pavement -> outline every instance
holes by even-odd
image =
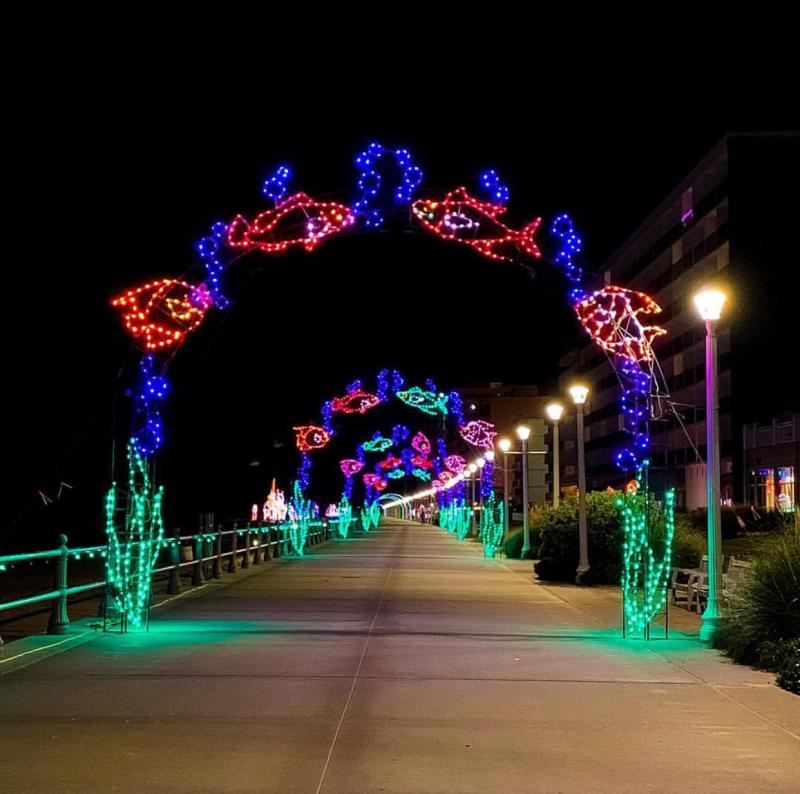
[[[529,564],[484,559],[477,542],[463,542],[435,527],[396,521],[353,539],[314,546],[304,559],[282,559],[228,577],[157,612],[148,633],[106,634],[0,677],[0,792],[303,792],[330,794],[376,792],[530,793],[653,792],[797,792],[800,788],[800,698],[777,688],[771,675],[732,664],[698,641],[696,616],[674,609],[670,640],[623,640],[619,633],[619,596],[615,588],[579,588],[534,582]],[[4,649],[9,658],[17,642]]]

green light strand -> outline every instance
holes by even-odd
[[[665,494],[663,505],[652,500],[648,492],[633,491],[618,498],[615,503],[619,511],[624,535],[622,586],[626,631],[645,632],[647,626],[665,605],[667,594],[667,584],[671,569],[672,544],[675,530],[674,516],[675,490],[670,488]],[[653,546],[654,539],[664,542],[661,560],[657,561]]]
[[[381,509],[376,499],[371,503],[363,506],[361,509],[360,518],[362,527],[365,532],[369,532],[371,528],[377,528],[381,517]]]
[[[346,496],[343,495],[338,507],[338,520],[337,529],[339,534],[342,539],[347,539],[350,527],[354,519],[352,508]]]
[[[504,529],[503,511],[504,507],[502,501],[498,506],[493,490],[488,499],[484,500],[480,521],[480,536],[483,543],[485,557],[490,558],[494,557],[503,539]]]
[[[289,523],[288,528],[289,539],[294,552],[301,558],[304,554],[312,512],[312,507],[311,500],[306,500],[303,495],[299,481],[295,480],[293,487],[293,494],[292,503],[297,517]]]
[[[164,529],[162,515],[163,486],[153,492],[153,486],[146,459],[137,452],[135,439],[130,439],[128,446],[128,496],[124,526],[117,527],[115,516],[117,509],[117,485],[113,482],[106,498],[105,507],[108,548],[106,571],[109,593],[114,600],[118,609],[126,618],[128,626],[135,629],[143,627],[146,623],[150,600],[152,572],[163,543]]]

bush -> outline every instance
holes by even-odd
[[[672,567],[699,569],[701,558],[707,552],[707,542],[706,533],[698,532],[684,514],[675,514],[675,531],[672,550]]]
[[[741,663],[761,666],[781,671],[781,680],[786,682],[788,689],[797,684],[798,670],[798,644],[800,640],[800,537],[793,535],[778,535],[761,543],[750,575],[740,584],[726,616],[715,639],[715,646],[722,649],[731,657]]]
[[[800,695],[800,638],[783,644],[786,650],[778,669],[777,683],[785,689],[795,694]]]
[[[557,509],[548,509],[540,518],[539,529],[541,540],[539,551],[539,559],[534,568],[541,579],[557,581],[574,581],[579,558],[578,503],[577,499],[569,499],[562,502]],[[617,509],[614,502],[618,495],[605,492],[589,492],[587,496],[587,515],[590,570],[583,580],[586,583],[616,583],[620,581],[622,558],[622,535]]]
[[[726,506],[721,508],[721,533],[723,539],[729,539],[736,538],[747,526],[745,522],[738,514],[736,508]],[[687,522],[698,532],[704,532],[707,528],[707,510],[704,508],[685,513]]]

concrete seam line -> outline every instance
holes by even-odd
[[[371,636],[385,598],[391,576],[395,567],[394,555],[390,563],[376,609],[367,634],[359,661],[348,696],[346,700],[331,742],[315,794],[320,794],[323,786],[336,744],[354,692],[364,661]],[[403,546],[405,543],[405,531],[402,536]]]
[[[75,642],[89,634],[96,633],[93,631],[87,631],[80,634],[69,636],[57,642],[42,646],[37,648],[31,649],[7,658],[0,659],[0,665],[6,664],[30,655],[55,648],[69,642]]]

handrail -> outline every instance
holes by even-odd
[[[205,582],[207,578],[222,578],[222,559],[228,559],[226,571],[234,574],[239,567],[245,568],[288,553],[289,536],[288,531],[296,523],[269,524],[249,521],[234,523],[233,529],[223,530],[221,524],[216,531],[184,535],[176,528],[173,536],[162,538],[158,554],[166,550],[171,552],[170,563],[153,569],[152,574],[171,574],[167,593],[175,594],[181,591],[180,571],[186,568],[193,568],[192,587]],[[71,596],[96,590],[104,590],[107,586],[107,580],[68,586],[68,561],[107,556],[107,546],[68,548],[66,535],[61,535],[59,549],[0,556],[0,576],[7,576],[14,564],[46,559],[57,559],[53,588],[49,591],[0,603],[0,613],[26,606],[51,601],[52,605],[47,631],[51,634],[65,633],[68,629],[67,598]],[[306,543],[314,545],[330,537],[331,527],[337,523],[336,519],[308,521],[309,530]],[[181,561],[180,548],[191,548],[193,559]],[[239,536],[255,537],[244,546],[237,543]],[[222,551],[223,538],[230,538],[230,549]],[[210,573],[206,567],[213,562],[213,569]],[[237,557],[242,557],[238,566]]]

